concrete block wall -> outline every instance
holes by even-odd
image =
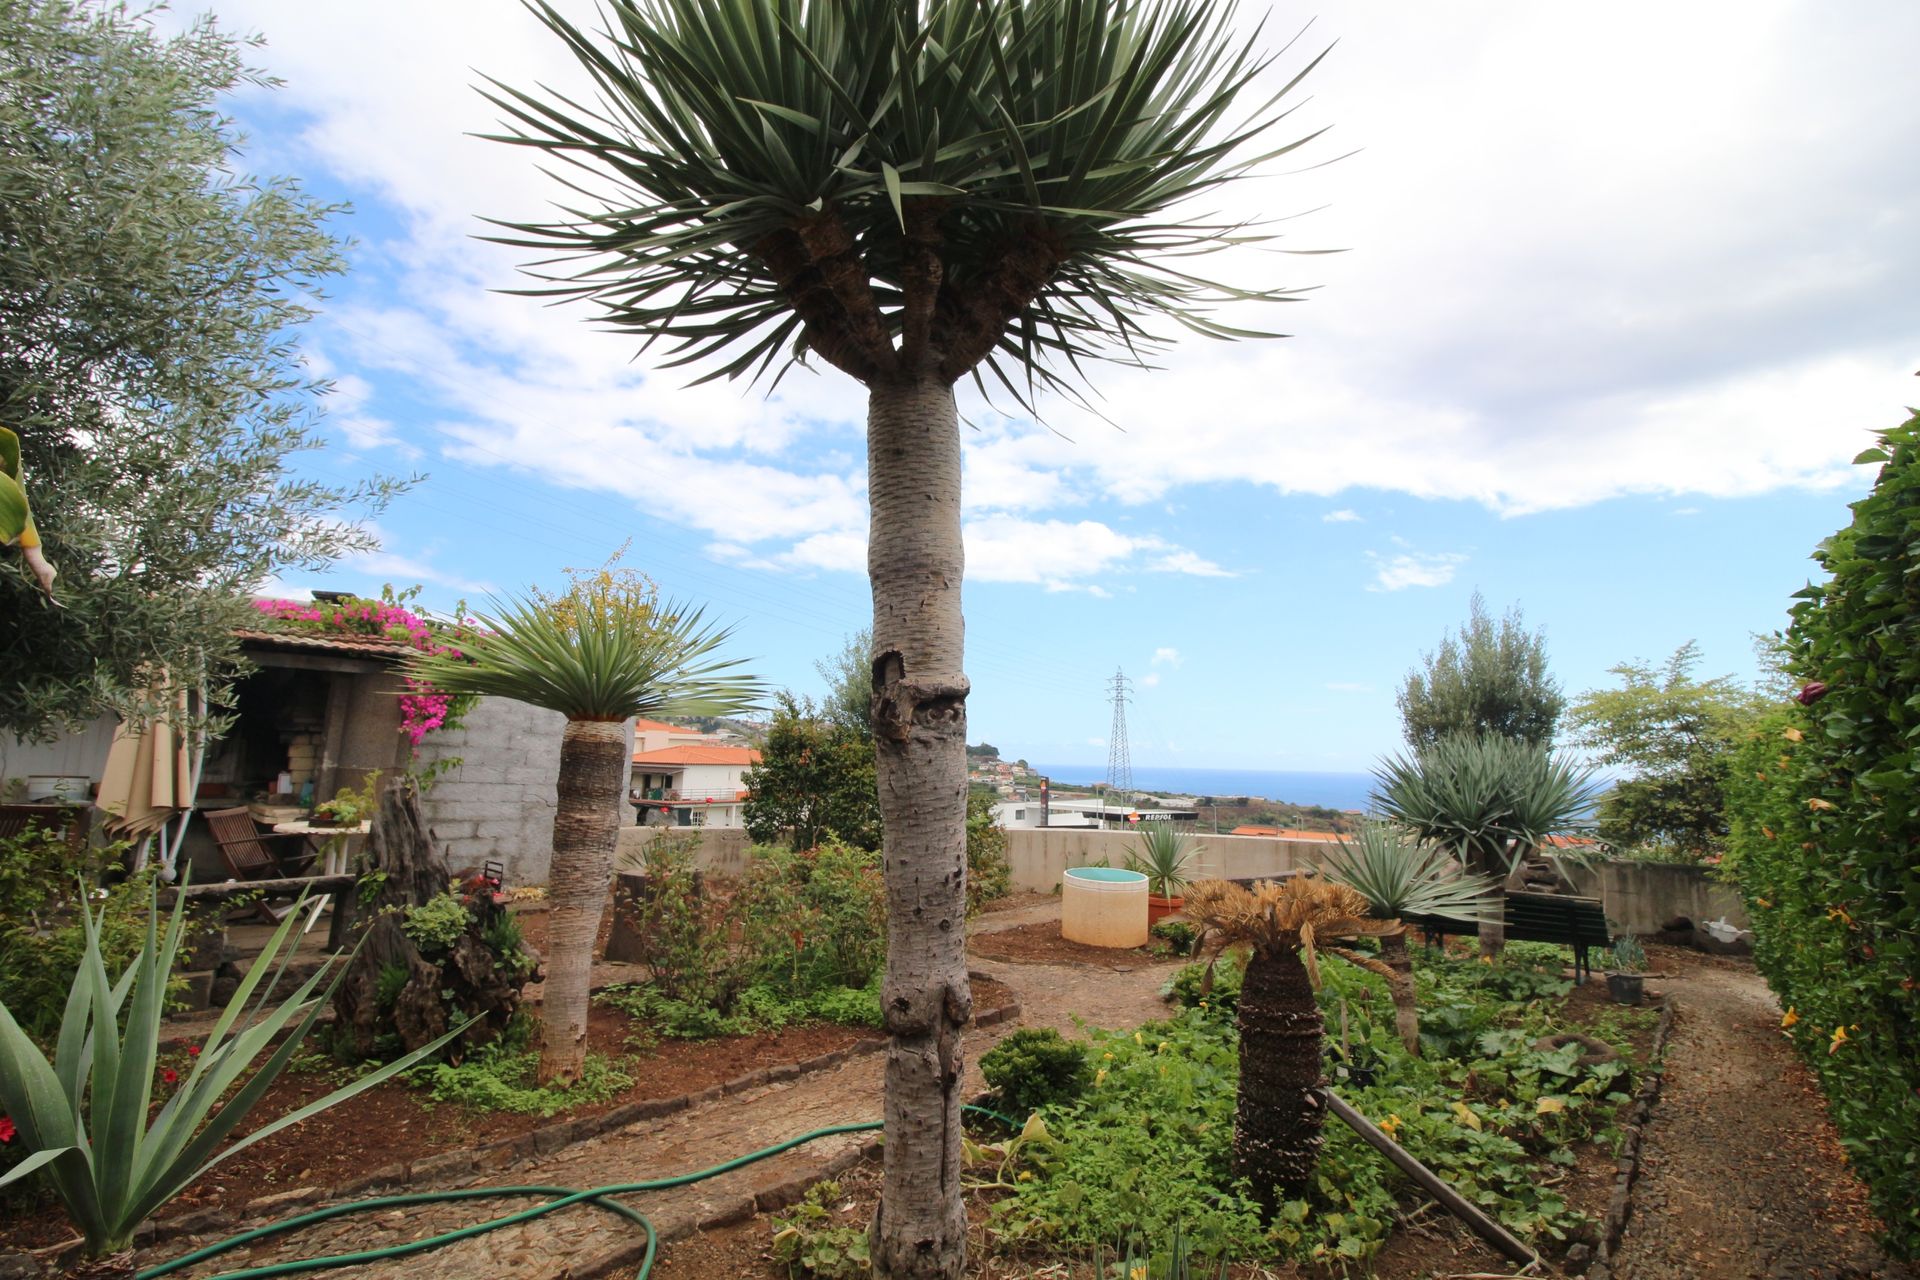
[[[473,708],[460,728],[432,733],[420,744],[416,762],[421,767],[456,756],[462,763],[443,775],[422,801],[427,822],[443,855],[455,870],[495,859],[505,864],[510,885],[541,885],[547,882],[564,716],[508,699],[485,698]],[[615,802],[622,825],[633,823],[633,811],[625,802],[627,771],[623,770],[621,790]]]
[[[1685,917],[1697,925],[1724,917],[1737,928],[1751,928],[1744,906],[1735,888],[1716,879],[1711,869],[1699,866],[1629,862],[1608,862],[1589,867],[1565,867],[1566,873],[1579,893],[1602,898],[1610,926],[1619,933],[1652,934],[1675,917]]]
[[[1136,833],[1087,829],[1029,828],[1007,830],[1008,854],[1015,890],[1046,893],[1058,887],[1066,868],[1098,864],[1103,858],[1114,867],[1126,866],[1128,855],[1140,847]],[[1318,863],[1330,845],[1324,842],[1289,840],[1265,837],[1200,834],[1195,835],[1198,861],[1193,878],[1240,878],[1268,876]]]
[[[631,826],[621,829],[615,860],[615,872],[641,870],[644,848],[655,840],[663,838],[690,838],[699,842],[695,857],[695,867],[705,874],[733,878],[744,875],[751,861],[750,853],[751,843],[744,828],[705,828],[653,827]]]

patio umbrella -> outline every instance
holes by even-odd
[[[116,836],[140,842],[134,861],[134,870],[144,868],[156,835],[160,842],[160,859],[164,878],[172,879],[179,842],[183,836],[197,786],[204,743],[161,717],[143,725],[124,721],[115,730],[96,804],[111,817],[106,825]],[[190,716],[189,694],[182,690],[175,697],[178,718],[185,724]],[[178,829],[170,833],[166,828],[177,818]]]

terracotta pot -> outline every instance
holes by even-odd
[[[1182,910],[1184,905],[1184,896],[1159,896],[1148,893],[1147,898],[1149,927],[1163,919]]]

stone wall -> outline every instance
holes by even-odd
[[[560,749],[566,719],[559,714],[507,699],[483,698],[458,729],[430,733],[420,746],[416,762],[421,767],[456,756],[463,763],[443,775],[423,799],[425,816],[442,854],[456,871],[492,859],[505,863],[509,885],[543,885],[548,877]],[[624,769],[617,804],[622,826],[631,825],[635,815],[625,799],[627,773]]]

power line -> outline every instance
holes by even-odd
[[[1126,706],[1130,699],[1130,682],[1121,669],[1116,668],[1116,674],[1108,685],[1113,708],[1110,732],[1107,771],[1105,780],[1109,799],[1117,795],[1129,799],[1133,791],[1126,713]]]

